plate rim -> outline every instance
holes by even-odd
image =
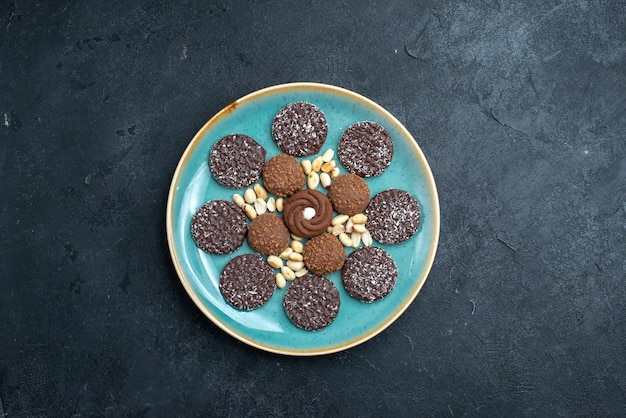
[[[430,166],[419,145],[411,133],[396,117],[380,105],[367,97],[348,89],[333,85],[315,82],[291,82],[270,86],[248,93],[224,107],[203,124],[187,145],[176,166],[169,188],[166,209],[166,234],[169,252],[177,275],[187,294],[204,315],[220,329],[241,342],[261,350],[278,354],[294,356],[318,356],[343,351],[368,341],[383,331],[399,318],[414,301],[427,279],[433,264],[438,247],[440,234],[440,206],[437,188]],[[174,205],[181,174],[197,146],[213,125],[236,110],[239,105],[262,96],[293,90],[303,90],[305,89],[322,90],[327,92],[346,96],[373,108],[391,121],[410,140],[420,164],[426,174],[425,182],[432,196],[434,212],[432,218],[434,235],[431,240],[428,256],[421,274],[417,279],[416,285],[409,297],[388,316],[380,325],[357,337],[339,344],[313,349],[291,349],[264,344],[242,334],[222,323],[205,305],[196,294],[184,272],[174,242]]]

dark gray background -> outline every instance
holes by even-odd
[[[410,1],[205,1],[177,2],[132,0],[93,2],[1,1],[0,17],[0,416],[397,416],[626,416],[626,3],[622,1]],[[375,339],[344,352],[316,358],[293,358],[270,354],[248,347],[222,332],[200,313],[179,283],[168,254],[164,222],[168,186],[179,158],[196,131],[215,113],[234,100],[261,87],[292,81],[316,81],[342,86],[371,98],[392,112],[414,134],[430,163],[439,189],[442,216],[440,248],[427,283],[407,312]]]

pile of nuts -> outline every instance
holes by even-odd
[[[327,232],[337,236],[340,242],[346,247],[350,247],[357,248],[362,242],[364,246],[371,246],[373,242],[372,236],[365,226],[368,217],[364,214],[360,213],[352,216],[341,214],[337,215],[332,219],[331,224],[328,228]]]
[[[276,285],[281,289],[285,287],[287,281],[292,281],[307,274],[302,255],[303,249],[302,238],[291,234],[292,239],[289,245],[279,256],[271,255],[267,258],[268,264],[273,268],[279,270],[275,275]],[[357,248],[362,244],[367,247],[372,245],[372,237],[365,227],[367,216],[361,213],[352,216],[340,214],[333,218],[327,232],[335,235],[345,247]],[[276,198],[269,196],[267,190],[257,182],[253,187],[246,189],[243,195],[237,193],[233,194],[232,199],[235,204],[242,209],[246,216],[251,220],[267,212],[283,212],[285,202],[283,198]],[[301,165],[306,176],[306,184],[309,189],[315,189],[321,184],[324,189],[330,188],[332,181],[340,175],[340,170],[334,159],[334,150],[328,148],[322,155],[310,160],[306,159],[301,161]]]
[[[282,212],[284,208],[284,199],[280,198],[268,197],[268,193],[263,186],[257,183],[251,188],[249,188],[244,192],[243,196],[238,193],[233,194],[232,199],[235,204],[241,208],[250,220],[254,220],[259,215],[269,212]]]
[[[292,240],[287,248],[280,253],[279,256],[269,255],[267,261],[270,266],[281,271],[275,274],[276,285],[281,289],[285,287],[287,281],[292,281],[307,274],[308,272],[304,265],[302,253],[304,248],[300,238],[292,234],[291,236]]]
[[[336,163],[333,159],[334,155],[334,149],[328,149],[320,156],[316,157],[313,161],[304,159],[301,163],[304,172],[307,177],[306,181],[308,189],[316,189],[319,184],[328,189],[332,183],[332,180],[338,177],[340,173],[339,167],[336,167]]]

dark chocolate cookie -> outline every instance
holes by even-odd
[[[255,309],[263,305],[270,299],[274,292],[275,288],[275,280],[273,270],[265,260],[260,256],[249,254],[242,254],[229,261],[224,268],[220,277],[219,288],[226,301],[236,308],[242,310],[250,310]]]
[[[328,131],[328,127],[326,119],[322,111],[316,106],[310,103],[304,102],[293,102],[283,107],[276,115],[273,121],[272,128],[272,135],[276,143],[283,152],[298,157],[306,156],[318,153],[326,139]]]
[[[291,283],[284,297],[283,306],[288,317],[296,326],[303,329],[313,331],[321,329],[332,323],[339,313],[340,303],[340,296],[338,290],[331,281],[326,278],[308,274]]]
[[[394,288],[398,275],[398,271],[397,266],[391,255],[381,248],[377,247],[364,247],[353,252],[347,257],[342,270],[342,282],[347,292],[352,296],[365,302],[372,302],[381,299],[389,294]]]
[[[246,135],[240,134],[232,134],[224,137],[217,141],[210,151],[209,164],[211,172],[216,181],[222,185],[229,188],[241,188],[250,185],[258,180],[261,174],[262,167],[265,161],[266,150],[261,146],[252,138]]]
[[[408,192],[398,189],[390,189],[379,193],[371,199],[365,211],[367,218],[366,227],[369,231],[374,239],[384,244],[396,244],[407,240],[413,236],[418,229],[421,217],[419,204]]]
[[[266,255],[279,255],[282,251],[288,247],[290,240],[290,234],[282,218],[272,213],[267,213],[258,216],[250,223],[248,234],[248,242],[251,248],[261,254]]]
[[[388,167],[391,162],[394,148],[392,138],[384,127],[374,122],[366,121],[362,121],[350,126],[342,135],[338,147],[338,154],[340,162],[349,172],[364,177],[376,176],[381,174]]]
[[[191,221],[191,234],[194,241],[198,247],[211,254],[226,254],[231,253],[241,246],[247,235],[247,228],[246,219],[241,209],[232,203],[224,200],[214,200],[206,203],[196,212]]]
[[[319,235],[324,232],[331,223],[333,215],[333,209],[329,200],[325,194],[315,190],[301,190],[296,193],[287,200],[284,207],[284,219],[285,223],[291,232],[297,236],[304,238],[310,238]]]

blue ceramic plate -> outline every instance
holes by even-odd
[[[169,248],[175,268],[186,291],[197,306],[212,322],[232,336],[252,346],[271,352],[290,355],[320,355],[348,349],[373,337],[385,329],[407,309],[424,284],[434,259],[439,237],[439,204],[435,183],[428,164],[416,141],[395,117],[376,103],[351,91],[328,85],[312,83],[295,83],[269,87],[250,94],[230,104],[207,122],[190,142],[175,171],[168,196],[166,223]],[[268,303],[255,311],[237,311],[223,299],[218,287],[220,274],[226,263],[236,255],[253,252],[246,243],[234,253],[227,255],[210,255],[196,248],[190,234],[190,222],[195,211],[207,201],[217,199],[231,200],[235,191],[221,186],[212,178],[208,165],[208,153],[217,140],[230,133],[243,133],[256,139],[267,151],[266,160],[281,152],[271,137],[271,124],[274,116],[284,105],[295,101],[305,101],[315,104],[325,113],[329,128],[327,139],[319,154],[329,148],[336,150],[339,139],[344,130],[356,122],[367,120],[377,122],[387,129],[394,141],[394,153],[392,163],[381,176],[366,179],[373,195],[389,188],[405,189],[419,201],[422,213],[421,224],[417,232],[409,241],[396,245],[380,245],[394,257],[400,271],[394,290],[384,299],[371,303],[363,303],[349,296],[343,288],[339,271],[329,276],[340,292],[341,304],[338,316],[327,328],[314,332],[301,330],[290,322],[282,307],[283,297],[288,287],[277,289]],[[339,165],[343,173],[348,172]]]

